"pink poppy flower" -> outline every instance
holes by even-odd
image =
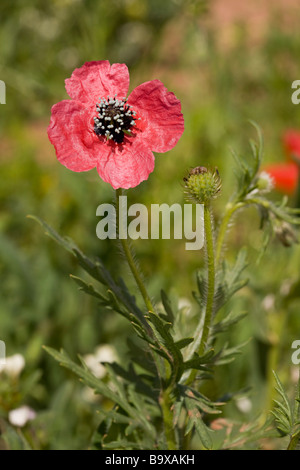
[[[109,61],[94,61],[85,63],[81,68],[75,69],[71,77],[65,81],[67,91],[72,100],[63,100],[53,106],[48,135],[55,148],[58,160],[69,169],[77,172],[86,171],[96,167],[100,177],[114,188],[129,188],[134,187],[147,178],[154,168],[155,159],[152,152],[166,152],[174,147],[183,133],[184,123],[180,102],[173,93],[169,92],[159,80],[148,81],[135,88],[126,99],[129,86],[129,73],[126,64],[114,64],[110,65]]]

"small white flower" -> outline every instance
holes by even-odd
[[[100,362],[112,362],[116,360],[116,354],[115,350],[112,346],[108,345],[102,345],[97,347],[94,354],[87,355],[83,358],[87,366],[91,371],[97,378],[101,378],[105,376],[106,372],[106,368]]]
[[[268,294],[267,297],[266,295],[262,301],[262,305],[265,311],[269,311],[274,309],[275,305],[275,295],[273,294]]]
[[[283,281],[280,287],[280,294],[283,296],[287,296],[290,292],[292,285],[292,284],[291,280],[287,279]]]
[[[240,397],[236,402],[237,407],[242,413],[246,413],[250,412],[252,408],[252,404],[251,400],[247,397]]]
[[[83,388],[81,394],[83,399],[87,402],[90,403],[99,403],[100,395],[98,394],[96,394],[94,390],[86,386],[84,387]]]
[[[13,425],[18,427],[22,427],[26,425],[28,421],[35,419],[36,415],[35,411],[29,407],[25,405],[21,407],[10,411],[8,416],[9,422]]]
[[[8,376],[17,377],[18,377],[24,368],[25,366],[25,361],[24,357],[20,354],[16,354],[14,355],[6,358],[5,364],[0,364],[0,373],[5,372]]]
[[[192,307],[191,301],[190,303],[189,299],[182,297],[183,298],[179,298],[178,305],[178,309],[180,310],[184,310],[184,312],[187,316],[190,312]]]

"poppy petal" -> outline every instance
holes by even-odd
[[[60,162],[69,169],[77,172],[90,170],[96,166],[97,162],[97,155],[100,151],[99,144],[104,151],[105,146],[97,137],[93,131],[92,123],[91,108],[85,108],[80,102],[69,100],[64,100],[52,106],[50,123],[48,129],[48,135],[51,142],[55,148],[57,157]]]
[[[289,130],[287,131],[286,131],[283,137],[283,143],[288,157],[293,157],[297,159],[298,160],[300,160],[300,132],[295,130]]]
[[[126,189],[135,187],[148,178],[149,174],[153,171],[155,162],[154,156],[150,149],[137,139],[133,142],[128,142],[124,145],[111,145],[111,152],[99,161],[97,166],[97,170],[101,178],[110,184],[115,189],[122,188]]]
[[[108,96],[112,97],[116,94],[120,99],[126,96],[128,92],[129,82],[129,72],[126,65],[117,63],[110,65],[109,61],[105,60],[103,61],[98,61],[86,62],[82,67],[75,69],[70,78],[65,80],[66,90],[70,97],[75,100],[80,101],[85,104],[95,105],[99,100],[99,98]]]
[[[128,103],[136,112],[141,121],[137,121],[137,130],[142,132],[143,141],[155,152],[165,152],[171,149],[176,145],[184,130],[184,120],[181,111],[181,106],[180,102],[172,92],[169,92],[159,80],[153,80],[142,84],[135,88],[128,98]]]

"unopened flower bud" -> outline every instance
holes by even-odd
[[[219,195],[221,188],[221,181],[217,167],[213,170],[208,169],[205,167],[198,166],[190,171],[187,177],[184,178],[185,186],[185,193],[188,199],[194,202],[202,204],[206,204],[217,197]]]
[[[289,247],[296,243],[299,243],[296,235],[291,225],[288,223],[284,221],[279,221],[275,223],[274,224],[274,230],[276,235],[279,240],[285,247]]]
[[[262,171],[258,176],[256,185],[259,191],[263,193],[270,192],[274,187],[274,179],[268,172],[264,171]]]

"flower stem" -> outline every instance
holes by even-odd
[[[287,450],[296,450],[299,442],[300,436],[300,431],[296,431],[291,437],[288,445]]]
[[[201,357],[205,351],[206,345],[209,335],[211,325],[213,310],[213,305],[215,289],[215,269],[214,248],[214,244],[212,224],[212,217],[210,207],[205,205],[204,210],[205,237],[206,241],[207,266],[208,276],[207,293],[205,318],[203,328],[203,332],[198,352]]]
[[[226,234],[230,220],[234,213],[236,211],[242,207],[243,207],[244,203],[240,202],[235,204],[228,203],[226,211],[221,223],[218,234],[216,245],[216,247],[215,266],[218,267],[221,258],[222,250]]]
[[[161,407],[164,427],[167,449],[168,450],[176,450],[176,441],[175,432],[173,424],[173,414],[171,410],[172,403],[171,396],[171,390],[168,388],[162,388],[159,401]],[[155,312],[155,310],[149,295],[144,284],[138,268],[136,264],[129,244],[127,238],[119,238],[122,246],[123,251],[132,274],[143,298],[146,307],[148,311]],[[119,223],[120,209],[120,203],[119,199],[123,192],[121,188],[116,190],[116,210],[117,224]],[[162,369],[160,362],[160,358],[156,358],[154,353],[153,356],[157,369],[159,375],[161,375]]]
[[[204,354],[209,336],[211,326],[213,311],[213,307],[215,288],[215,266],[214,241],[212,223],[212,216],[210,206],[205,204],[204,207],[204,222],[205,238],[207,262],[207,294],[204,321],[201,318],[201,325],[203,324],[201,329],[202,333],[197,352],[199,356]],[[197,373],[197,372],[194,368],[190,373],[186,382],[188,384],[193,382]]]
[[[138,287],[143,298],[148,311],[154,312],[154,308],[151,301],[150,296],[149,296],[141,277],[139,273],[139,270],[136,265],[129,245],[127,239],[122,239],[121,237],[120,241],[127,261],[130,269]],[[116,210],[117,222],[118,224],[120,211],[119,198],[123,193],[122,188],[116,190]]]
[[[297,394],[294,407],[294,422],[296,422],[293,426],[297,428],[296,429],[290,437],[290,441],[288,445],[287,450],[296,450],[298,446],[300,439],[300,430],[296,423],[299,422],[300,412],[300,375],[299,375],[297,387]]]
[[[167,389],[162,391],[160,397],[160,404],[162,412],[164,424],[164,428],[167,448],[167,450],[177,450],[175,433],[174,429],[173,420],[173,415],[171,407],[172,407],[172,401],[170,397],[171,395],[171,389]]]
[[[215,260],[216,260],[215,264],[216,268],[217,268],[221,259],[222,250],[224,243],[224,241],[230,220],[234,213],[238,210],[246,206],[255,205],[263,207],[268,210],[270,210],[271,204],[269,201],[259,198],[251,197],[253,198],[244,199],[243,201],[239,201],[234,203],[230,203],[227,205],[225,214],[223,218],[219,229],[218,234],[216,245],[216,255]]]
[[[264,409],[268,411],[262,414],[261,419],[267,419],[268,412],[273,409],[274,400],[276,392],[273,371],[277,370],[279,359],[280,361],[281,345],[280,339],[285,329],[285,325],[287,321],[288,317],[285,310],[283,309],[277,312],[272,312],[272,329],[269,334],[269,340],[270,346],[267,357],[267,366],[266,395]]]

